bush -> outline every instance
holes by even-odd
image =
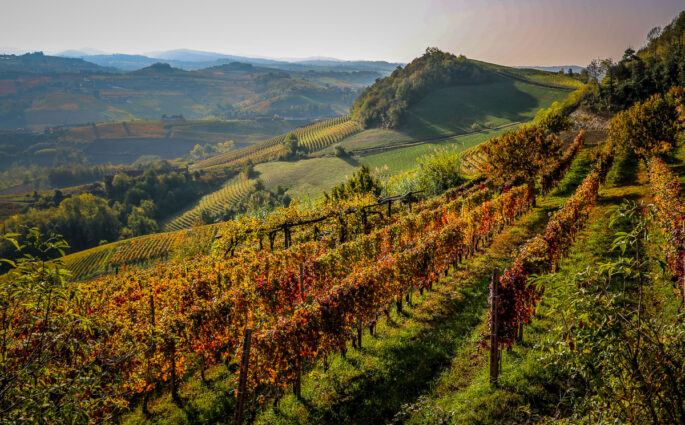
[[[335,146],[335,155],[338,157],[347,157],[348,155],[348,153],[342,145],[339,145]]]
[[[572,124],[565,114],[561,104],[559,102],[555,102],[547,109],[540,109],[534,120],[535,124],[544,127],[547,131],[555,133],[567,130],[571,127]]]
[[[324,197],[327,199],[339,200],[348,199],[357,194],[368,194],[370,193],[376,196],[379,196],[381,192],[381,184],[371,173],[368,165],[364,164],[360,168],[352,177],[345,182],[333,187],[330,196],[324,191]]]
[[[426,155],[418,160],[419,164],[418,178],[420,188],[432,194],[438,194],[450,188],[455,187],[462,183],[464,179],[460,173],[461,165],[459,154],[446,149],[437,150],[432,154]]]

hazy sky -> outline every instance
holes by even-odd
[[[618,57],[628,45],[640,47],[652,27],[666,25],[685,5],[681,0],[324,0],[0,0],[0,50],[11,48],[33,51],[57,52],[69,49],[92,48],[112,53],[137,53],[184,48],[240,55],[287,58],[321,56],[349,59],[377,59],[406,62],[421,54],[428,45],[473,58],[508,65],[585,65],[594,57]]]

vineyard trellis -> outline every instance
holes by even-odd
[[[529,283],[529,278],[535,274],[553,271],[565,250],[575,241],[576,234],[585,224],[598,197],[600,184],[604,179],[613,161],[613,155],[610,144],[598,157],[596,164],[574,193],[550,219],[543,233],[531,239],[523,245],[509,268],[504,271],[500,277],[491,283],[497,287],[492,289],[492,293],[497,295],[496,313],[491,309],[489,317],[490,329],[488,334],[491,344],[511,346],[516,340],[521,338],[524,324],[529,323],[544,289],[535,287]],[[491,368],[491,380],[496,385],[496,371],[492,374],[495,368]],[[495,351],[498,347],[490,347]]]

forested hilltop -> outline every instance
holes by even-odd
[[[497,81],[508,78],[520,79],[526,81],[542,80],[541,84],[563,87],[573,87],[572,77],[566,78],[562,75],[553,78],[554,74],[532,70],[519,70],[471,60],[462,55],[458,56],[435,48],[427,48],[425,54],[403,67],[399,67],[389,76],[379,80],[364,90],[352,104],[351,115],[366,127],[375,127],[396,128],[405,123],[407,111],[429,93],[437,89],[453,86],[477,85]]]
[[[461,84],[474,84],[492,80],[495,75],[462,56],[458,57],[450,53],[446,53],[434,48],[428,48],[424,55],[414,60],[403,68],[399,67],[389,76],[380,80],[363,91],[355,101],[351,109],[352,116],[367,127],[373,126],[396,127],[401,123],[407,109],[429,92],[437,88]]]

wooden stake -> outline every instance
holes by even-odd
[[[362,325],[361,321],[358,321],[357,324],[357,343],[358,349],[361,349],[362,347]]]
[[[293,393],[296,397],[301,398],[301,379],[302,369],[301,360],[298,356],[298,359],[296,367],[297,368],[295,381],[293,385]]]
[[[249,368],[250,354],[251,336],[252,330],[248,327],[245,331],[243,342],[243,349],[241,361],[241,367],[239,375],[239,381],[236,405],[236,408],[234,412],[234,425],[242,425],[243,417],[243,407],[246,395],[246,390],[247,376]]]

